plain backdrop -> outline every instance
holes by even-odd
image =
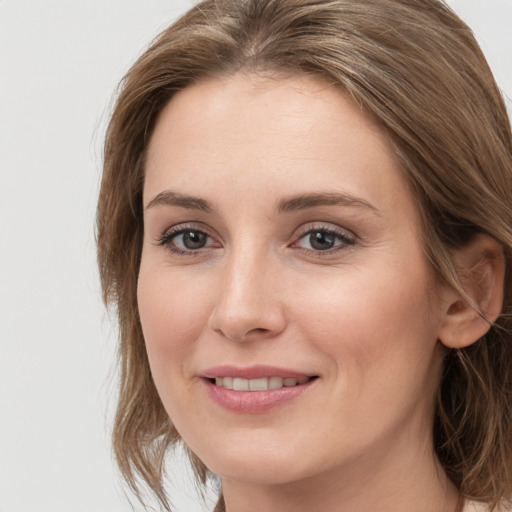
[[[190,0],[0,0],[0,512],[123,512],[131,510],[112,461],[109,437],[116,388],[113,370],[116,338],[115,329],[102,307],[95,263],[94,214],[101,168],[101,144],[113,91],[124,72],[159,31],[194,3]],[[512,0],[453,0],[449,2],[474,30],[505,95],[512,99]],[[173,473],[177,488],[172,492],[178,512],[201,512],[185,464],[180,462]]]

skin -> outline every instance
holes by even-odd
[[[138,289],[140,316],[153,377],[164,406],[182,438],[207,467],[221,476],[227,511],[415,512],[454,512],[459,494],[449,481],[433,453],[432,429],[435,391],[439,382],[443,348],[438,339],[445,318],[449,292],[435,282],[421,247],[417,209],[388,140],[378,127],[339,91],[312,77],[275,78],[238,74],[230,78],[201,82],[178,93],[162,112],[150,142],[144,189],[144,239]],[[207,395],[201,374],[207,368],[225,364],[240,366],[270,364],[318,376],[313,385],[292,400],[262,413],[246,414],[222,408]],[[345,194],[358,200],[278,211],[276,205],[292,197],[327,193]],[[157,195],[170,192],[208,201],[212,211],[196,208],[204,203],[156,200]],[[204,247],[190,249],[190,243],[174,230],[182,228],[207,235]],[[336,232],[327,251],[312,245],[310,234],[325,235],[325,230]]]

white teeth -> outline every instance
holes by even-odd
[[[233,381],[233,389],[237,391],[249,391],[249,380],[240,378],[234,378]]]
[[[278,389],[282,387],[283,387],[283,378],[279,377],[272,377],[267,380],[269,381],[268,388],[271,389]]]
[[[267,390],[268,388],[268,379],[266,378],[261,378],[259,379],[253,379],[249,380],[249,389],[252,391]]]
[[[273,377],[267,378],[249,379],[226,377],[215,378],[215,384],[218,386],[239,391],[257,391],[279,389],[283,387],[290,387],[307,383],[311,378],[304,376],[298,379],[292,378]]]
[[[233,378],[231,377],[225,377],[223,378],[216,378],[215,381],[215,385],[223,387],[229,389],[233,389]]]

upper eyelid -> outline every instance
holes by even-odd
[[[199,231],[205,233],[209,237],[213,239],[215,238],[210,231],[210,230],[202,225],[198,226],[194,221],[190,223],[179,223],[172,226],[168,227],[156,237],[155,241],[155,245],[163,246],[170,242],[170,239],[181,234],[188,229],[195,231]]]
[[[203,232],[211,236],[212,230],[207,226],[200,222],[188,222],[178,223],[174,225],[168,227],[163,231],[161,236],[165,236],[171,234],[176,234],[188,229]]]
[[[347,228],[332,223],[312,222],[303,225],[297,229],[299,238],[300,237],[312,231],[327,231],[335,234],[344,235],[351,238],[357,239],[358,237],[353,231]]]
[[[294,229],[291,239],[292,244],[310,232],[315,231],[324,231],[355,240],[359,238],[352,230],[334,223],[318,221],[311,221],[300,226]],[[156,239],[157,244],[163,244],[168,238],[179,234],[188,229],[203,232],[211,238],[219,241],[223,243],[222,237],[214,230],[200,221],[193,221],[189,222],[181,222],[166,228]]]
[[[213,248],[209,246],[200,247],[196,249],[182,248],[175,244],[174,239],[179,236],[183,235],[187,231],[195,231],[203,233],[215,244],[215,238],[209,233],[207,229],[197,227],[193,225],[195,223],[179,223],[168,228],[158,237],[154,243],[154,245],[164,248],[165,250],[178,256],[198,257],[204,254],[204,252]]]

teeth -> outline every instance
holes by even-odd
[[[283,387],[290,387],[307,383],[310,379],[309,377],[305,376],[298,379],[292,378],[284,378],[275,376],[277,377],[251,379],[235,378],[229,377],[219,378],[215,378],[215,384],[218,386],[239,391],[259,391],[271,389],[279,389]]]
[[[248,381],[249,385],[249,389],[252,391],[267,390],[268,388],[268,379],[266,378],[262,378],[258,379],[252,379]]]
[[[216,378],[215,381],[215,385],[223,387],[229,389],[233,389],[233,378],[231,377],[225,377],[223,378]]]
[[[267,380],[269,381],[268,386],[269,389],[278,389],[282,387],[283,387],[283,378],[279,377],[272,377]]]
[[[249,380],[240,378],[234,378],[233,381],[233,389],[237,391],[249,391]]]

